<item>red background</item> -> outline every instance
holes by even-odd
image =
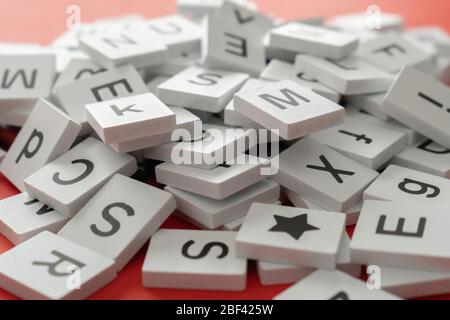
[[[68,5],[77,4],[81,9],[81,20],[87,22],[100,18],[133,13],[139,13],[148,17],[154,17],[174,13],[176,9],[175,1],[163,0],[18,0],[12,1],[0,0],[0,42],[37,42],[43,44],[48,44],[56,37],[66,30],[66,9]],[[280,17],[288,19],[321,16],[328,18],[339,14],[365,11],[369,5],[378,5],[382,11],[388,12],[399,13],[405,18],[407,26],[432,25],[438,25],[450,32],[450,0],[326,0],[256,0],[261,11]],[[148,289],[141,286],[141,269],[146,249],[146,245],[140,252],[119,275],[116,280],[93,295],[91,299],[270,299],[288,286],[283,285],[273,286],[261,286],[256,273],[254,265],[250,264],[247,289],[243,292],[197,291],[189,290]],[[8,197],[18,193],[17,189],[0,174],[0,199]],[[14,132],[0,129],[0,145],[4,148],[8,147],[14,137]],[[196,228],[191,225],[173,217],[162,226],[168,228]],[[12,248],[12,244],[0,235],[0,254]],[[17,299],[4,291],[0,290],[0,299]],[[434,298],[450,298],[450,294]]]

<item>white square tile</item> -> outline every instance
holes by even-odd
[[[414,145],[422,141],[425,137],[416,131],[406,126],[395,120],[390,118],[387,120],[381,120],[377,117],[367,113],[363,110],[361,110],[351,107],[346,107],[346,119],[354,119],[358,121],[364,121],[371,124],[384,128],[405,133],[407,137],[407,145],[409,146]]]
[[[19,190],[24,191],[23,180],[29,176],[46,164],[52,161],[70,148],[81,130],[81,126],[47,100],[41,99],[37,103],[30,114],[22,129],[17,136],[2,162],[0,168],[3,175],[9,179]]]
[[[402,69],[406,65],[414,67],[424,71],[431,71],[433,67],[434,58],[432,54],[428,53],[421,48],[412,43],[401,34],[389,33],[391,34],[382,35],[377,38],[362,43],[358,50],[357,55],[361,58],[377,67],[390,73],[396,73]]]
[[[347,211],[353,207],[361,201],[363,192],[372,181],[378,176],[377,172],[364,166],[353,160],[309,138],[304,138],[287,149],[279,155],[279,172],[270,178],[285,187],[303,196],[327,209],[335,211]]]
[[[316,79],[325,85],[338,92],[345,95],[366,94],[383,92],[388,90],[394,80],[392,75],[367,63],[355,56],[351,56],[341,60],[336,60],[326,59],[309,55],[297,55],[296,60],[296,65],[308,75]]]
[[[317,131],[333,126],[342,122],[346,111],[339,105],[290,80],[284,80],[249,91],[245,91],[239,92],[234,95],[234,107],[236,111],[250,118],[258,123],[268,129],[278,129],[280,137],[287,140],[291,140],[305,136]]]
[[[0,110],[5,111],[10,110],[19,104],[33,105],[40,98],[46,98],[50,96],[51,90],[56,73],[55,70],[55,56],[50,53],[29,53],[24,52],[15,54],[9,53],[4,53],[0,55],[0,74],[2,78],[2,89],[0,93]]]
[[[367,200],[371,199],[376,200],[396,201],[415,202],[425,202],[429,204],[450,204],[450,200],[447,195],[450,193],[450,180],[426,173],[394,165],[389,165],[382,173],[364,192],[363,199]]]
[[[437,80],[418,71],[411,67],[404,67],[386,96],[382,109],[386,113],[393,118],[419,132],[427,137],[444,146],[450,148],[450,91],[448,87]]]
[[[202,122],[198,117],[191,112],[181,107],[168,107],[175,114],[176,122],[176,126],[171,132],[154,135],[115,143],[109,145],[117,152],[123,153],[146,149],[152,147],[172,142],[173,141],[178,141],[179,137],[176,133],[178,129],[190,134],[192,137],[196,137],[196,132],[198,132],[200,137],[201,135]]]
[[[450,271],[450,249],[445,244],[450,237],[447,228],[450,218],[448,214],[450,206],[424,203],[396,202],[368,200],[364,202],[360,216],[352,238],[351,247],[352,262],[370,265],[376,265],[433,270]]]
[[[136,160],[133,156],[126,154],[119,155],[113,150],[98,140],[93,138],[87,138],[69,151],[43,167],[25,180],[25,188],[28,193],[42,202],[51,206],[56,210],[66,216],[73,217],[89,200],[114,174],[119,173],[130,176],[136,172],[137,168]]]
[[[408,30],[407,35],[415,38],[421,42],[429,43],[435,48],[440,55],[445,55],[450,56],[450,37],[448,33],[443,29],[437,26],[426,26],[424,27],[416,27]]]
[[[90,249],[114,260],[117,271],[121,270],[176,208],[176,203],[173,196],[169,193],[119,174],[115,174],[106,184],[79,212],[71,221],[59,231],[58,235],[66,239]]]
[[[5,290],[23,299],[38,300],[46,299],[57,300],[77,300],[86,298],[113,280],[116,276],[113,261],[94,252],[64,239],[49,232],[45,231],[10,250],[0,255],[0,282]],[[79,289],[75,288],[78,280],[81,280]]]
[[[338,103],[341,97],[341,95],[335,91],[325,86],[319,82],[315,79],[307,75],[297,66],[291,63],[276,59],[272,59],[268,64],[261,74],[261,79],[272,81],[280,81],[288,79],[295,81],[301,85],[311,89],[316,93],[336,103]]]
[[[330,212],[254,203],[250,209],[236,239],[238,255],[245,258],[276,262],[297,264],[302,266],[332,269],[336,267],[338,251],[345,227],[345,214]]]
[[[201,195],[212,199],[221,200],[226,198],[266,178],[261,173],[261,168],[268,163],[268,160],[242,154],[236,158],[226,162],[222,165],[210,170],[206,170],[193,167],[176,165],[168,162],[159,165],[155,167],[156,178],[159,183]]]
[[[143,283],[144,287],[157,288],[169,288],[184,289],[240,291],[246,289],[247,273],[247,260],[236,257],[235,238],[237,232],[221,231],[205,231],[160,229],[152,236],[142,270]]]
[[[69,219],[37,200],[32,198],[26,193],[20,193],[20,194],[6,198],[0,201],[0,233],[3,235],[15,245],[17,245],[45,230],[57,233],[69,220]]]
[[[407,141],[406,134],[369,124],[365,122],[347,118],[344,123],[328,129],[312,134],[311,137],[316,141],[336,150],[370,168],[377,170],[387,163],[391,158],[402,150],[406,145]]]
[[[437,144],[430,140],[427,139],[414,146],[405,149],[394,157],[391,162],[396,165],[432,174],[450,179],[450,150]]]
[[[133,66],[124,66],[119,68],[110,70],[96,74],[88,78],[78,80],[74,82],[63,85],[57,88],[55,93],[62,109],[71,117],[83,126],[82,134],[89,133],[90,128],[87,121],[87,112],[83,106],[92,103],[146,93],[150,92],[136,70]]]
[[[204,65],[209,68],[224,69],[239,72],[244,72],[256,77],[259,75],[266,65],[265,49],[262,45],[263,38],[267,30],[267,27],[259,28],[257,22],[242,22],[248,19],[252,20],[251,16],[243,16],[239,13],[229,20],[218,14],[207,17],[204,22],[203,28],[207,31],[203,39],[202,48],[202,60]],[[241,12],[237,10],[233,12]]]
[[[243,73],[237,73],[219,70],[209,69],[193,66],[181,72],[168,80],[157,87],[157,95],[166,105],[185,107],[215,113],[220,112],[232,98],[233,94],[240,89],[240,88],[248,78],[248,75]]]
[[[277,47],[301,53],[305,53],[332,59],[341,59],[350,55],[357,49],[359,42],[355,36],[316,26],[294,22],[291,22],[274,29],[270,32],[270,44]]]
[[[171,132],[176,126],[176,117],[174,113],[154,95],[150,93],[143,94],[90,104],[85,105],[88,116],[88,121],[104,143],[111,144]]]
[[[191,219],[210,229],[216,229],[241,217],[246,215],[253,202],[270,203],[275,203],[279,198],[280,192],[279,185],[269,180],[264,180],[222,200],[216,200],[171,187],[165,187],[165,190],[173,194],[177,202],[177,209],[186,216]]]
[[[138,68],[146,67],[161,64],[168,60],[168,50],[166,46],[158,42],[158,39],[152,35],[152,33],[145,30],[140,30],[133,29],[119,32],[103,33],[98,33],[83,35],[79,38],[79,47],[93,59],[97,63],[105,67],[112,68],[130,64]]]

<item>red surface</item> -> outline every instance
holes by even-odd
[[[0,0],[0,42],[35,42],[46,44],[66,30],[66,9],[68,5],[77,4],[81,7],[81,17],[83,21],[89,21],[101,18],[132,13],[140,13],[148,17],[152,17],[175,12],[175,1],[161,0],[17,0],[12,1]],[[334,15],[365,10],[370,5],[378,5],[382,11],[398,13],[405,17],[407,26],[430,25],[438,25],[450,32],[450,0],[385,0],[381,1],[367,0],[258,0],[260,10],[285,18],[303,18],[315,16],[331,17]],[[140,270],[143,262],[146,246],[119,275],[116,280],[95,294],[91,299],[270,299],[288,286],[283,285],[277,286],[261,286],[257,277],[254,265],[250,265],[247,290],[243,292],[230,292],[181,290],[157,289],[149,289],[142,287]],[[0,199],[14,195],[19,191],[0,174]],[[195,229],[195,227],[176,218],[171,218],[162,226],[166,228]],[[0,146],[7,147],[14,137],[14,131],[0,129]],[[0,235],[0,254],[12,247],[11,243]],[[15,297],[0,289],[0,299],[15,299]],[[434,298],[450,299],[449,295]]]

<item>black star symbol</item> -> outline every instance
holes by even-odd
[[[297,216],[290,218],[277,215],[273,215],[276,221],[276,225],[272,227],[269,231],[276,232],[285,232],[297,240],[302,236],[304,232],[309,231],[318,230],[320,229],[316,227],[307,223],[307,214],[302,214]]]

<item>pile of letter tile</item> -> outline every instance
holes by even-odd
[[[0,125],[22,128],[7,152],[2,151],[0,171],[21,193],[0,201],[0,233],[16,246],[0,255],[0,288],[24,299],[83,299],[113,281],[138,251],[149,243],[142,269],[142,286],[150,288],[245,291],[249,261],[256,264],[261,285],[292,284],[274,299],[399,299],[450,293],[450,88],[450,37],[439,26],[405,29],[402,16],[381,12],[374,18],[362,13],[344,15],[325,22],[321,17],[287,22],[258,12],[254,4],[243,1],[216,1],[178,0],[178,14],[150,19],[137,15],[119,17],[84,24],[69,30],[49,45],[0,43]],[[199,228],[180,230],[160,228],[172,213]],[[153,175],[162,188],[145,183]],[[350,240],[345,227],[357,224]]]

